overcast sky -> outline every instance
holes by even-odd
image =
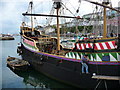
[[[1,11],[0,16],[0,33],[19,33],[19,28],[23,19],[22,13],[26,12],[26,11],[28,8],[29,2],[32,0],[0,0],[0,13]],[[33,0],[35,9],[34,11],[37,13],[44,13],[49,14],[52,6],[52,0]],[[96,5],[93,5],[87,2],[81,0],[80,9],[79,14],[77,15],[81,16],[85,14],[91,13],[93,10],[95,6]],[[67,8],[71,10],[74,15],[75,13],[75,12],[79,6],[78,0],[62,0],[67,7]],[[120,1],[120,0],[110,0],[112,1],[112,5],[113,7],[117,7],[118,5],[118,1]],[[40,18],[42,19],[37,21],[42,25],[43,24],[45,24],[46,18],[45,16],[45,18]],[[94,1],[98,1],[99,2],[103,0],[92,0]],[[68,13],[66,14],[70,14],[70,15],[72,14]]]

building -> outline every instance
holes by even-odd
[[[70,22],[67,22],[66,25],[67,27],[82,26],[93,26],[93,32],[97,34],[98,36],[99,33],[103,33],[103,12],[98,12],[96,13],[90,13],[82,16],[83,19],[79,20],[77,20],[75,19]],[[106,14],[107,16],[107,30],[108,34],[112,32],[115,33],[119,32],[118,31],[118,25],[120,25],[120,14],[119,14],[115,11],[111,10],[107,10]],[[116,9],[120,9],[120,7],[115,7]],[[119,4],[120,6],[120,1]]]

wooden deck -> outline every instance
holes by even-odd
[[[98,79],[109,80],[120,80],[120,76],[111,76],[99,75],[95,75],[91,77],[94,79]]]

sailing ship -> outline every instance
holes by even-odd
[[[57,10],[57,15],[34,14],[30,13],[23,13],[24,16],[31,16],[31,27],[26,26],[24,21],[21,27],[20,26],[21,34],[21,42],[22,58],[30,63],[33,68],[49,77],[62,82],[76,87],[83,88],[97,88],[101,87],[110,88],[120,88],[120,82],[119,84],[120,78],[119,76],[120,74],[120,33],[118,33],[117,37],[111,37],[109,38],[105,36],[107,36],[106,23],[106,8],[108,8],[116,11],[120,13],[120,11],[111,7],[107,6],[109,2],[103,2],[102,4],[100,3],[87,0],[84,0],[92,3],[104,7],[104,29],[103,36],[102,38],[92,39],[78,40],[75,44],[74,48],[73,49],[69,49],[63,48],[60,42],[60,36],[59,21],[59,17],[70,18],[76,18],[78,17],[64,16],[60,16],[59,14],[59,10],[61,6],[61,0],[58,0],[54,1],[56,12]],[[46,35],[41,34],[40,31],[36,30],[33,26],[32,20],[32,16],[45,16],[56,17],[57,19],[57,38]],[[86,53],[91,61],[87,62],[89,63],[89,74],[82,74],[81,72],[82,68],[81,59]],[[30,2],[31,7],[32,9],[32,6],[33,2]],[[103,83],[106,85],[101,85],[99,84]]]

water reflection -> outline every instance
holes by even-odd
[[[51,79],[47,77],[40,73],[39,73],[32,68],[28,68],[30,69],[26,71],[16,71],[12,70],[9,66],[7,66],[11,71],[20,77],[24,78],[23,79],[23,83],[27,86],[26,87],[29,85],[33,86],[35,88],[44,88],[48,89],[59,88],[73,88],[70,86],[68,86],[61,83],[58,83],[58,82]]]
[[[6,66],[6,60],[8,56],[12,56],[17,58],[21,58],[21,56],[18,56],[17,51],[17,46],[20,41],[20,37],[18,35],[17,37],[16,35],[15,40],[11,41],[0,41],[1,48],[0,49],[1,49],[0,53],[1,57],[0,57],[2,62],[1,65],[2,69],[0,73],[1,73],[0,76],[3,79],[0,79],[2,83],[1,82],[0,84],[2,84],[2,89],[4,90],[4,88],[10,88],[8,89],[13,88],[10,90],[14,90],[12,89],[16,90],[18,88],[20,88],[20,89],[21,90],[21,88],[25,88],[27,89],[32,88],[47,88],[44,90],[48,89],[59,88],[69,88],[71,87],[64,84],[62,84],[45,76],[39,73],[33,69],[31,68],[27,71],[26,72],[18,71],[14,71],[7,67]]]

